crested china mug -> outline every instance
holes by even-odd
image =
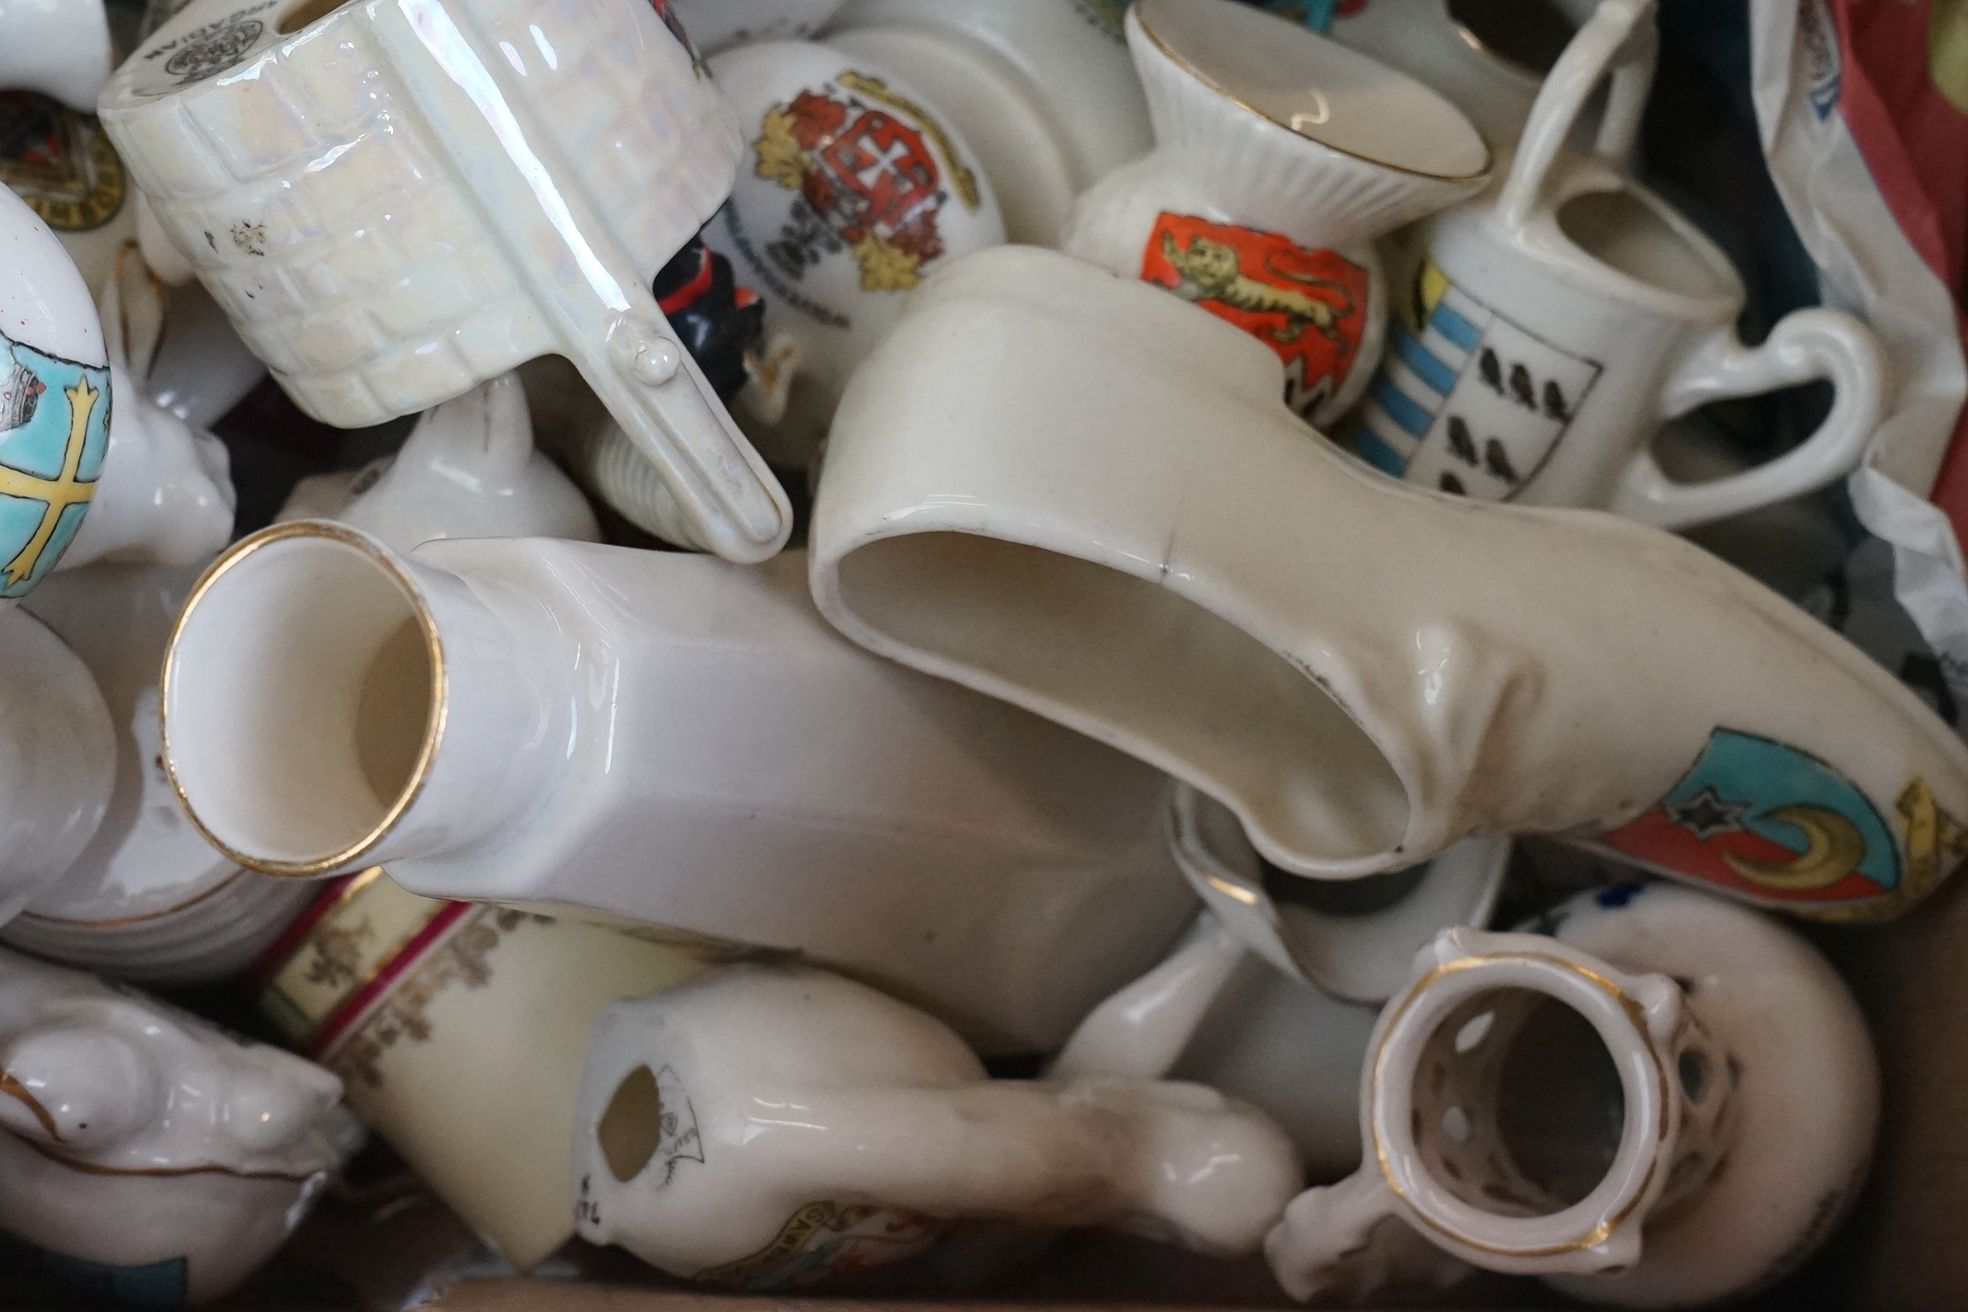
[[[742,148],[736,122],[666,5],[640,0],[320,0],[194,0],[152,34],[109,82],[98,111],[163,228],[297,404],[322,421],[350,428],[429,408],[541,354],[566,355],[661,478],[670,498],[666,537],[738,559],[759,561],[781,548],[792,528],[787,499],[683,347],[648,289],[655,274],[726,199]]]
[[[836,49],[906,71],[935,93],[952,126],[975,148],[1003,209],[1009,240],[1049,246],[1057,241],[1074,197],[1115,168],[1140,156],[1151,144],[1143,93],[1128,59],[1121,26],[1125,0],[995,0],[987,5],[954,0],[847,0],[824,39]]]
[[[574,1236],[567,1163],[587,1033],[604,1006],[619,998],[666,987],[695,973],[698,963],[687,953],[591,925],[555,921],[519,910],[417,898],[372,869],[327,885],[301,884],[319,895],[250,974],[262,1009],[291,1045],[343,1079],[350,1108],[410,1163],[436,1194],[521,1270],[530,1269]]]
[[[1388,295],[1373,239],[1476,191],[1488,178],[1489,150],[1457,108],[1420,83],[1293,24],[1228,0],[1137,0],[1126,17],[1127,41],[1147,92],[1156,138],[1154,151],[1105,177],[1077,201],[1060,249],[1165,289],[1263,340],[1284,363],[1288,402],[1318,424],[1338,419],[1367,385],[1384,331]]]
[[[907,1258],[932,1244],[949,1219],[980,1218],[1052,1226],[1118,1225],[1224,1257],[1252,1252],[1303,1176],[1291,1144],[1270,1121],[1202,1086],[1135,1080],[993,1081],[955,1033],[928,1016],[860,984],[801,966],[734,965],[655,997],[619,1002],[605,1010],[593,1031],[575,1133],[576,1218],[583,1238],[620,1244],[667,1271],[703,1282],[756,1289],[806,1284]]]
[[[762,947],[800,950],[917,1001],[995,1052],[1052,1047],[1091,1004],[1159,957],[1194,909],[1159,836],[1167,780],[1128,757],[1002,703],[920,677],[842,641],[811,606],[802,553],[752,569],[700,557],[537,539],[430,542],[406,557],[354,529],[317,521],[275,526],[236,546],[198,584],[172,641],[163,678],[164,764],[196,826],[241,865],[285,876],[326,876],[380,863],[409,890],[432,896],[570,908]]]
[[[168,1309],[218,1299],[251,1274],[297,1227],[359,1140],[359,1129],[340,1104],[342,1083],[325,1070],[276,1049],[248,1042],[174,1008],[76,972],[0,951],[0,1250],[7,1258],[9,1295],[19,1295],[44,1281],[98,1306],[109,1301]]]
[[[1885,403],[1885,362],[1871,333],[1851,317],[1815,308],[1786,315],[1757,348],[1744,347],[1735,332],[1745,293],[1725,254],[1687,219],[1620,170],[1646,90],[1632,58],[1651,71],[1651,0],[1607,0],[1569,46],[1542,90],[1509,175],[1498,191],[1431,220],[1419,242],[1426,253],[1399,307],[1388,353],[1353,437],[1361,456],[1390,474],[1446,492],[1483,499],[1604,508],[1668,528],[1682,528],[1818,490],[1856,467],[1877,426]],[[1795,449],[1747,471],[1699,484],[1679,484],[1660,467],[1651,446],[1664,423],[1709,402],[1817,380],[1829,380],[1836,395],[1824,423]],[[1595,154],[1573,154],[1564,143],[1578,112],[1611,69],[1615,95],[1600,134]]]
[[[1502,1272],[1545,1276],[1570,1296],[1604,1306],[1685,1307],[1736,1300],[1785,1275],[1831,1233],[1855,1198],[1870,1157],[1879,1108],[1878,1075],[1864,1017],[1835,971],[1803,940],[1750,910],[1667,886],[1628,885],[1579,896],[1535,924],[1544,934],[1449,931],[1416,958],[1414,980],[1382,1011],[1361,1083],[1360,1131],[1373,1150],[1355,1177],[1296,1199],[1265,1245],[1285,1289],[1300,1300],[1354,1288],[1395,1227],[1406,1226],[1458,1261]]]
[[[1009,247],[965,257],[917,292],[905,321],[859,371],[833,427],[811,528],[812,590],[822,613],[846,636],[880,654],[1035,711],[1128,751],[1231,807],[1261,854],[1290,873],[1342,879],[1412,867],[1472,833],[1565,832],[1760,903],[1834,917],[1894,914],[1930,892],[1968,854],[1968,747],[1922,701],[1857,649],[1764,587],[1674,536],[1612,516],[1475,505],[1390,481],[1319,441],[1279,402],[1279,361],[1264,345],[1160,292],[1055,253]]]

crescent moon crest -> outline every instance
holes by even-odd
[[[1808,836],[1806,849],[1787,862],[1762,862],[1724,852],[1722,859],[1739,877],[1763,887],[1790,892],[1806,892],[1825,888],[1857,870],[1866,853],[1866,842],[1854,824],[1843,815],[1823,807],[1808,805],[1792,805],[1772,809],[1767,816],[1794,826]]]

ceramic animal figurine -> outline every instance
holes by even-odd
[[[359,1129],[340,1105],[342,1082],[311,1063],[220,1031],[202,1020],[131,991],[111,988],[89,976],[0,951],[0,1230],[29,1250],[8,1272],[10,1294],[22,1294],[44,1280],[96,1306],[111,1302],[166,1308],[208,1302],[225,1295],[262,1264],[306,1216],[321,1191],[359,1141]]]
[[[824,27],[841,4],[841,0],[668,0],[669,7],[685,26],[696,48],[710,55],[732,46],[776,40],[802,39]]]
[[[1002,207],[1007,235],[1015,243],[1056,244],[1074,197],[1113,170],[1149,149],[1148,107],[1127,56],[1121,23],[1125,0],[999,0],[983,5],[956,0],[848,0],[826,32],[827,44],[856,58],[881,61],[933,89],[950,125],[972,145]]]
[[[1471,833],[1559,832],[1586,837],[1646,865],[1763,904],[1835,918],[1893,914],[1930,892],[1968,853],[1968,747],[1889,672],[1785,600],[1673,535],[1611,516],[1482,506],[1397,484],[1319,441],[1279,402],[1280,363],[1264,345],[1158,291],[1052,252],[1003,247],[965,258],[917,292],[904,323],[861,369],[833,427],[811,534],[814,598],[830,622],[869,650],[1023,706],[1120,747],[1230,806],[1263,856],[1290,873],[1341,879],[1413,866]]]
[[[118,252],[136,233],[135,194],[121,161],[92,112],[68,107],[52,97],[29,91],[0,91],[0,183],[20,196],[56,234],[92,291],[100,292],[109,277]]]
[[[1853,470],[1871,442],[1886,407],[1886,361],[1872,333],[1848,315],[1812,308],[1783,317],[1755,349],[1744,346],[1735,331],[1746,293],[1725,253],[1661,197],[1633,182],[1621,168],[1644,105],[1654,46],[1651,0],[1607,0],[1569,46],[1542,90],[1507,178],[1497,192],[1437,217],[1419,238],[1425,253],[1392,332],[1392,348],[1353,437],[1361,456],[1391,474],[1446,492],[1489,500],[1605,508],[1669,528],[1682,528],[1816,491]],[[1671,479],[1652,452],[1662,424],[1707,403],[1816,381],[1832,384],[1832,406],[1818,429],[1789,452],[1743,472],[1691,485]],[[1593,154],[1574,154],[1565,143],[1582,108],[1604,81],[1608,110]]]
[[[1361,1085],[1360,1131],[1373,1150],[1355,1177],[1296,1199],[1265,1245],[1275,1273],[1294,1298],[1315,1298],[1350,1280],[1348,1250],[1371,1249],[1386,1226],[1408,1226],[1456,1260],[1498,1271],[1544,1276],[1571,1296],[1603,1306],[1683,1307],[1737,1300],[1789,1272],[1834,1228],[1854,1199],[1868,1162],[1878,1114],[1878,1075],[1864,1017],[1835,971],[1802,939],[1750,910],[1666,885],[1627,885],[1582,895],[1534,924],[1544,934],[1449,931],[1417,957],[1412,983],[1382,1011]]]
[[[1054,1045],[1097,999],[1156,960],[1194,910],[1160,838],[1166,779],[1125,756],[1007,705],[903,671],[839,639],[811,606],[803,553],[753,569],[699,557],[537,539],[430,542],[407,557],[344,525],[300,521],[255,534],[223,557],[194,590],[172,642],[163,681],[164,760],[180,799],[205,835],[241,865],[283,876],[318,877],[379,865],[420,895],[580,909],[732,942],[799,951],[917,1001],[992,1051],[1032,1052]]]
[[[593,1032],[575,1135],[576,1218],[584,1239],[621,1245],[666,1271],[704,1283],[758,1290],[803,1285],[912,1257],[957,1218],[1012,1219],[1043,1226],[1120,1225],[1214,1255],[1250,1253],[1303,1176],[1289,1141],[1271,1122],[1201,1086],[1134,1080],[988,1081],[980,1061],[947,1026],[864,985],[798,965],[734,965],[660,995],[617,1003],[604,1011]],[[787,1134],[789,1108],[799,1131]]]
[[[50,96],[69,107],[85,113],[92,110],[112,67],[112,40],[105,0],[6,0],[0,7],[0,89],[26,90]]]
[[[695,973],[700,945],[684,949],[512,909],[418,898],[373,870],[327,884],[272,881],[315,890],[319,896],[250,975],[262,1010],[294,1047],[343,1079],[349,1107],[414,1167],[422,1180],[519,1270],[529,1270],[574,1237],[573,1202],[566,1166],[588,1032],[604,1005],[666,987]]]
[[[1229,0],[1138,0],[1126,17],[1129,48],[1146,90],[1157,141],[1152,152],[1101,179],[1077,202],[1060,245],[1067,252],[1156,285],[1265,341],[1284,364],[1288,403],[1320,425],[1337,420],[1366,387],[1384,331],[1388,291],[1374,239],[1476,191],[1487,181],[1490,155],[1480,136],[1453,105],[1420,83],[1291,23]]]
[[[151,35],[107,87],[98,110],[162,227],[295,401],[318,420],[351,428],[430,408],[541,354],[566,355],[669,489],[667,537],[741,560],[761,560],[782,547],[791,529],[787,498],[739,431],[647,291],[655,274],[728,196],[743,146],[736,121],[672,16],[644,0],[376,0],[294,7],[276,18],[251,0],[195,0]]]
[[[593,511],[569,478],[535,448],[524,388],[517,374],[506,374],[425,412],[398,452],[358,469],[303,478],[275,520],[331,519],[360,529],[405,552],[426,541],[450,537],[547,537],[595,541],[601,536]]]

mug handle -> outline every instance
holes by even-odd
[[[1659,40],[1653,20],[1654,0],[1604,0],[1574,36],[1543,83],[1521,135],[1512,168],[1498,196],[1496,213],[1504,225],[1513,230],[1522,226],[1541,201],[1545,183],[1589,97],[1601,82],[1611,77],[1606,108],[1592,151],[1594,159],[1621,171],[1632,150],[1651,87]]]
[[[1748,471],[1694,484],[1678,482],[1664,472],[1648,446],[1637,453],[1623,475],[1610,507],[1614,512],[1671,530],[1682,529],[1816,491],[1857,467],[1884,414],[1887,365],[1875,336],[1852,316],[1814,308],[1796,311],[1782,319],[1759,347],[1744,347],[1731,327],[1719,329],[1690,350],[1668,380],[1664,397],[1666,417],[1677,418],[1710,401],[1761,393],[1817,379],[1829,380],[1836,392],[1831,410],[1815,432],[1793,449]]]

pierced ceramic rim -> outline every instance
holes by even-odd
[[[1457,174],[1432,172],[1361,154],[1300,131],[1246,100],[1234,90],[1210,76],[1178,52],[1150,24],[1146,15],[1154,0],[1135,0],[1128,11],[1150,43],[1164,56],[1185,73],[1242,109],[1298,139],[1345,157],[1408,176],[1443,182],[1467,183],[1482,178],[1490,172],[1494,164],[1494,153],[1480,132],[1471,130],[1482,151],[1481,165],[1470,172]],[[1459,108],[1424,83],[1387,65],[1380,65],[1392,76],[1412,84],[1440,99],[1459,115],[1467,118]],[[1375,63],[1380,62],[1343,46],[1349,55]],[[1306,30],[1278,19],[1287,30],[1303,34]]]
[[[384,840],[422,792],[443,737],[447,719],[447,682],[442,643],[434,617],[419,588],[392,553],[364,533],[327,520],[304,520],[270,526],[240,541],[210,567],[192,589],[171,630],[159,683],[160,754],[170,786],[179,804],[197,831],[224,855],[247,869],[274,876],[309,878],[331,873],[355,864]],[[420,747],[408,781],[371,831],[338,852],[308,861],[281,861],[256,857],[225,842],[205,823],[187,795],[171,748],[170,725],[171,691],[177,667],[179,641],[188,622],[201,600],[229,571],[263,547],[294,538],[326,539],[355,550],[381,569],[396,586],[416,616],[430,671],[430,711]]]
[[[1642,1004],[1612,978],[1561,956],[1534,952],[1496,952],[1458,958],[1439,964],[1408,987],[1383,1027],[1367,1062],[1376,1105],[1369,1121],[1371,1148],[1381,1177],[1412,1219],[1453,1243],[1478,1252],[1513,1258],[1549,1257],[1592,1248],[1606,1241],[1645,1202],[1658,1166],[1657,1149],[1670,1127],[1669,1078],[1645,1026]],[[1483,993],[1509,990],[1539,992],[1579,1012],[1615,1055],[1626,1109],[1619,1147],[1599,1182],[1585,1198],[1555,1212],[1529,1218],[1488,1212],[1451,1197],[1428,1205],[1418,1201],[1420,1181],[1432,1178],[1421,1162],[1412,1131],[1412,1072],[1396,1080],[1389,1073],[1389,1049],[1396,1034],[1413,1033],[1422,1042],[1461,1002]],[[1599,1218],[1571,1238],[1510,1243],[1477,1237],[1479,1227],[1502,1233],[1549,1225],[1571,1216]],[[1648,1058],[1646,1071],[1616,1058],[1621,1048],[1636,1039]]]

